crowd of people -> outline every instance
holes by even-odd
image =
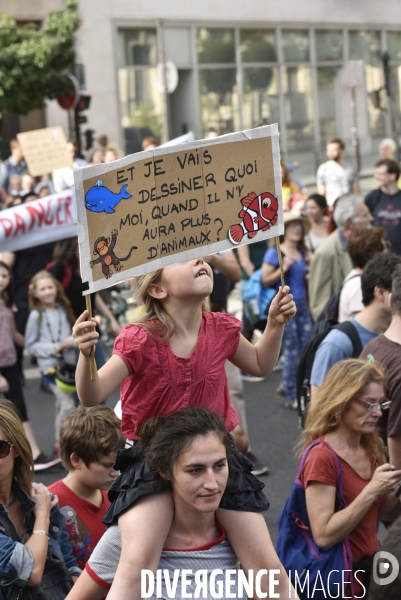
[[[259,477],[269,472],[249,440],[243,382],[260,382],[274,369],[283,371],[279,391],[287,408],[300,410],[299,368],[309,360],[304,428],[297,447],[302,459],[299,479],[304,489],[310,531],[318,551],[326,552],[346,539],[356,575],[349,583],[353,597],[378,597],[374,586],[367,592],[379,543],[376,532],[379,520],[389,529],[389,546],[394,550],[394,536],[401,513],[397,500],[401,477],[400,357],[401,353],[401,212],[400,169],[391,140],[383,140],[374,173],[378,187],[361,198],[355,171],[344,160],[345,144],[338,138],[327,143],[327,161],[319,167],[316,178],[317,192],[308,196],[305,186],[292,174],[294,166],[281,162],[285,232],[280,240],[282,270],[277,247],[262,241],[203,258],[169,266],[135,279],[131,284],[140,312],[134,323],[122,327],[98,292],[91,297],[95,318],[89,319],[82,296],[77,238],[0,255],[0,405],[0,599],[8,600],[28,591],[58,587],[59,598],[124,600],[141,598],[141,570],[171,572],[170,583],[163,582],[161,596],[167,598],[175,570],[191,566],[193,572],[213,569],[267,572],[260,580],[260,593],[271,593],[271,570],[277,570],[276,590],[282,598],[296,597],[286,559],[273,544],[262,513],[270,506]],[[74,141],[67,144],[74,166],[56,171],[39,182],[29,175],[19,143],[12,139],[10,158],[0,165],[3,209],[72,187],[73,169],[85,166]],[[40,370],[42,391],[55,397],[55,425],[53,457],[44,456],[32,431],[24,396],[23,348]],[[245,309],[240,320],[228,313],[228,298],[233,287],[243,299],[257,279],[261,294],[271,293],[262,315]],[[62,462],[68,474],[48,487],[33,482],[33,473]],[[89,164],[114,161],[120,152],[101,137]],[[107,319],[116,338],[111,358],[106,360],[97,314]],[[104,402],[120,387],[121,419]],[[143,150],[158,146],[157,138],[145,138]],[[92,349],[95,353],[95,378],[90,377]],[[194,575],[186,589],[194,591],[199,583]],[[232,597],[243,598],[238,580]],[[176,598],[184,594],[178,582]]]

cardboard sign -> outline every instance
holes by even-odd
[[[0,252],[15,251],[69,238],[77,235],[77,223],[75,194],[74,190],[66,190],[62,192],[47,196],[43,198],[0,211]]]
[[[85,293],[100,290],[126,278],[147,273],[170,264],[184,261],[283,234],[281,183],[277,124],[214,138],[138,153],[110,163],[79,169],[74,172],[77,200],[78,222],[82,277]]]
[[[32,176],[37,176],[51,173],[54,169],[68,167],[72,167],[73,161],[66,148],[66,140],[64,132],[61,126],[51,127],[17,134],[18,140],[23,150],[24,156],[28,166],[29,172]]]

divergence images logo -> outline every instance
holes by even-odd
[[[382,586],[387,585],[391,583],[397,578],[399,571],[399,564],[397,560],[391,553],[384,551],[380,551],[375,554],[373,564],[373,578],[375,583]]]

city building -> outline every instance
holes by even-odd
[[[200,138],[211,128],[224,133],[275,122],[279,123],[281,151],[287,159],[301,162],[300,176],[313,177],[318,164],[325,159],[325,144],[331,138],[339,136],[346,140],[348,156],[352,157],[352,137],[358,140],[362,171],[371,169],[378,156],[378,142],[384,137],[397,137],[401,132],[401,16],[398,0],[339,0],[329,3],[318,0],[274,2],[270,0],[203,0],[197,3],[179,0],[80,0],[82,26],[77,37],[77,62],[84,66],[86,93],[92,96],[87,126],[95,130],[96,135],[104,133],[127,153],[139,151],[142,138],[152,134],[162,140],[178,136],[191,130]],[[17,3],[0,0],[0,10],[10,10],[19,20],[43,19],[45,13],[63,6],[63,0],[21,0]],[[52,101],[46,109],[46,125],[63,122],[68,129],[67,115]],[[387,98],[382,57],[386,51],[389,55],[390,102]],[[174,88],[169,95],[163,92],[163,66],[166,61],[174,63],[167,68],[168,83]]]

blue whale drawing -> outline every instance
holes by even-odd
[[[128,199],[133,196],[127,192],[127,184],[123,185],[119,193],[114,193],[105,186],[103,185],[103,181],[99,179],[93,187],[88,190],[85,197],[85,205],[87,209],[93,212],[104,212],[108,214],[115,213],[114,209],[122,199]]]

